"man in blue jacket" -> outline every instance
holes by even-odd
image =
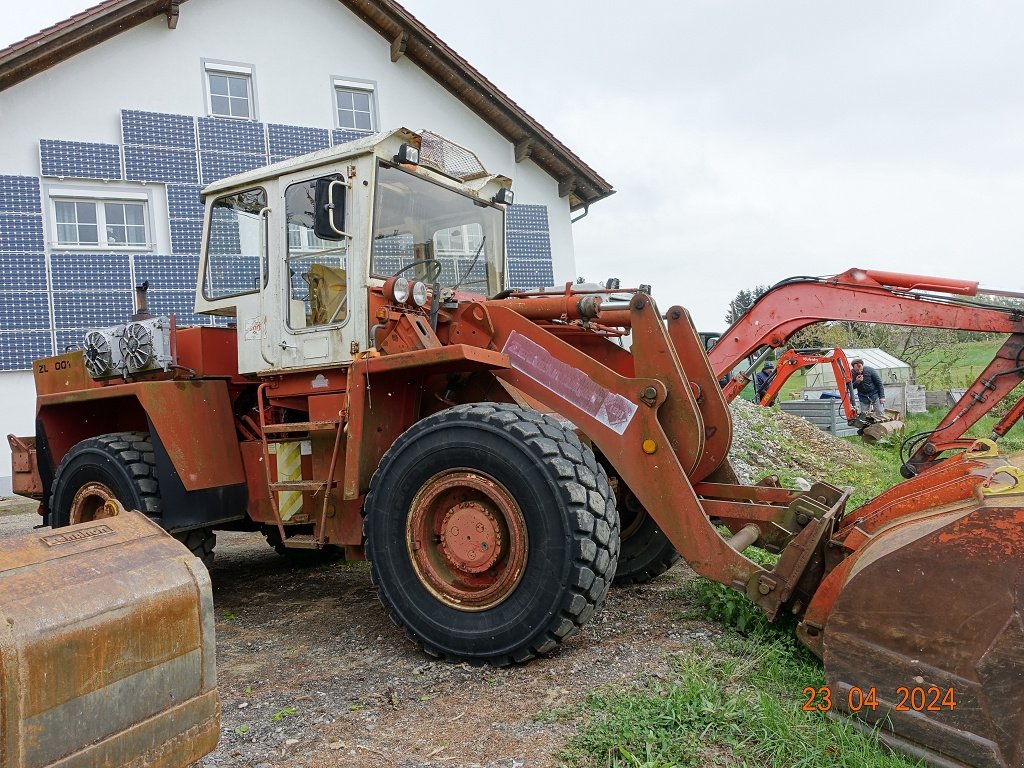
[[[858,412],[862,415],[872,412],[877,418],[885,419],[885,396],[883,384],[881,378],[875,369],[865,366],[863,360],[858,358],[851,361],[852,375],[852,386],[857,392],[859,404]]]
[[[754,379],[755,395],[756,402],[760,403],[766,394],[768,389],[776,374],[774,363],[770,360],[765,363],[760,372],[756,374]]]

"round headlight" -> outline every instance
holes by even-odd
[[[411,298],[413,303],[418,307],[422,307],[426,304],[428,296],[427,287],[423,282],[417,281],[412,284],[411,291]]]
[[[392,285],[392,292],[393,298],[396,303],[404,303],[408,300],[410,291],[410,285],[408,279],[404,277],[397,277]]]

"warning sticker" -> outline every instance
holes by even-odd
[[[512,333],[501,351],[509,357],[512,367],[587,413],[620,435],[625,432],[637,409],[637,405],[619,394],[610,392],[581,371],[556,358],[545,348],[518,332]]]
[[[258,340],[263,338],[266,325],[266,316],[264,315],[254,318],[246,318],[244,326],[244,340]]]

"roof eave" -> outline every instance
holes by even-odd
[[[108,0],[12,45],[0,53],[0,90],[4,90],[37,74],[121,32],[143,23],[161,14],[166,14],[170,29],[176,24],[179,4],[185,0]]]

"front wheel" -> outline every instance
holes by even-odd
[[[428,417],[405,432],[387,452],[372,480],[364,507],[366,547],[381,601],[408,636],[428,653],[451,660],[504,665],[546,653],[577,632],[602,604],[615,573],[619,538],[618,514],[605,472],[575,434],[550,417],[513,405],[488,403],[459,406]]]

